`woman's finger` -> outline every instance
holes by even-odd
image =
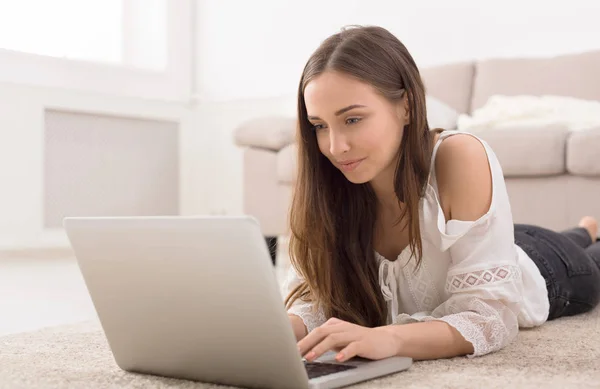
[[[337,330],[337,326],[326,326],[322,325],[324,326],[317,327],[306,336],[297,343],[300,354],[304,356],[306,354],[314,347],[322,341],[329,335]]]
[[[331,334],[337,332],[341,332],[349,330],[351,327],[350,323],[337,319],[329,319],[326,323],[310,332],[310,333],[298,342],[297,345],[300,352],[303,356],[307,353],[324,339]]]
[[[334,317],[329,319],[323,324],[325,326],[336,325],[344,323],[346,323],[342,320]]]
[[[309,362],[319,357],[329,351],[338,348],[343,348],[352,342],[356,341],[360,335],[355,331],[349,331],[347,332],[336,332],[331,334],[326,337],[319,343],[310,350],[305,357]]]
[[[345,362],[352,358],[356,356],[361,352],[360,348],[362,343],[359,341],[355,341],[350,343],[344,348],[336,355],[336,361],[341,362]]]

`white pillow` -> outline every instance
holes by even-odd
[[[459,113],[448,105],[437,99],[431,96],[426,96],[427,119],[430,129],[440,128],[448,130],[452,130],[457,128],[457,124]]]

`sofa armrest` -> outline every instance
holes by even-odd
[[[600,127],[594,127],[588,129],[571,132],[570,138],[567,143],[567,170],[572,174],[591,177],[596,177],[600,176],[600,158],[598,152],[600,149]]]
[[[294,142],[297,122],[295,118],[287,116],[265,116],[252,119],[244,122],[234,130],[234,140],[236,145],[241,146],[253,147],[277,151]]]

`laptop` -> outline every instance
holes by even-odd
[[[355,358],[345,363],[336,363],[333,351],[310,363],[302,358],[285,309],[281,292],[267,246],[258,223],[251,217],[114,217],[64,218],[64,226],[103,330],[117,365],[125,371],[235,386],[286,389],[335,388],[405,370],[411,366],[412,358],[394,357],[377,361]]]

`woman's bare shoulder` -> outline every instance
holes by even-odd
[[[457,134],[448,137],[442,141],[438,149],[435,162],[436,176],[440,198],[447,220],[451,219],[469,221],[478,219],[488,211],[492,200],[492,176],[485,147],[478,139],[468,134]]]

